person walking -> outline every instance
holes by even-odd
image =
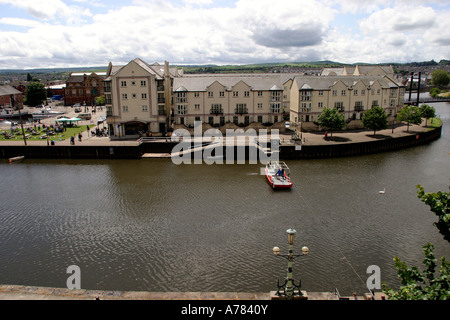
[[[82,134],[81,131],[78,135],[78,139],[80,143],[82,140]]]
[[[71,136],[70,139],[70,143],[71,145],[75,145],[75,141],[74,136]]]

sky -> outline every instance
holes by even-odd
[[[424,61],[450,59],[450,0],[422,1],[418,0],[194,0],[29,0],[0,0],[0,69],[20,69],[39,68],[105,66],[110,62],[116,65],[126,63],[138,57],[149,63],[169,61],[171,65],[196,65],[207,64],[226,65],[289,62],[303,62],[329,60],[344,63],[378,63]]]

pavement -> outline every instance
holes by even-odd
[[[226,292],[159,292],[137,291],[113,291],[91,290],[44,287],[15,285],[0,285],[0,300],[192,300],[272,300],[275,294],[275,291],[264,293]],[[310,292],[302,291],[303,295],[310,300],[339,300],[339,297],[333,292]],[[357,296],[357,300],[368,300],[369,296],[367,293],[363,295]],[[375,292],[375,300],[381,300],[382,292]],[[349,300],[355,300],[352,296]]]
[[[410,125],[408,131],[406,123],[397,123],[393,130],[390,124],[387,129],[377,131],[375,135],[372,130],[365,130],[337,131],[329,132],[326,139],[323,132],[302,132],[301,135],[302,144],[306,146],[309,145],[321,145],[340,144],[355,143],[395,138],[416,134],[427,130],[430,128],[425,126],[425,121],[420,125]],[[76,141],[75,146],[135,146],[138,142],[135,140],[112,140],[108,137],[99,137],[93,136],[85,130],[82,134],[82,142]],[[102,110],[92,114],[92,119],[79,122],[80,127],[84,128],[88,125],[97,124],[97,121],[100,116],[106,116],[106,111],[104,107]],[[74,108],[70,107],[52,106],[52,110],[63,111],[67,117],[75,117],[79,114],[74,112]],[[280,133],[279,136],[282,145],[290,145],[293,132],[289,130],[285,133]],[[23,140],[10,140],[0,139],[0,145],[24,145]],[[34,146],[47,146],[47,140],[33,141],[27,140],[27,145]],[[50,125],[55,123],[56,118],[41,119],[42,124]],[[56,141],[55,145],[70,145],[70,138],[62,141]],[[0,129],[10,129],[10,126],[3,124]],[[31,113],[37,109],[30,108]],[[106,121],[102,126],[106,126]]]

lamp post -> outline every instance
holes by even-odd
[[[285,296],[290,299],[296,296],[302,296],[302,293],[300,289],[301,285],[301,280],[296,284],[292,276],[292,267],[294,258],[308,254],[309,250],[307,246],[302,247],[302,254],[293,254],[293,247],[295,239],[296,233],[296,229],[288,229],[286,231],[288,235],[289,250],[289,254],[280,254],[280,247],[273,247],[273,252],[276,256],[285,257],[288,261],[287,278],[281,286],[278,279],[277,287],[278,287],[276,294],[278,296]]]

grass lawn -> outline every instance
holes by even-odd
[[[428,119],[428,126],[431,128],[436,128],[441,126],[442,124],[442,120],[439,118],[430,118],[432,119]]]
[[[48,138],[49,141],[62,141],[68,139],[72,136],[76,137],[79,133],[87,130],[87,126],[85,125],[74,127],[68,127],[66,131],[64,132],[55,133],[54,135],[49,135]],[[13,141],[18,140],[22,141],[23,139],[21,126],[18,126],[19,130],[15,131],[13,138],[7,139],[5,137],[4,132],[11,133],[11,130],[0,130],[0,140],[11,140]],[[25,135],[29,134],[29,137],[27,137],[27,141],[33,141],[46,140],[46,132],[42,130],[42,126],[40,130],[36,130],[38,134],[34,135],[30,134],[25,128]],[[89,125],[90,129],[96,126],[94,125]]]

